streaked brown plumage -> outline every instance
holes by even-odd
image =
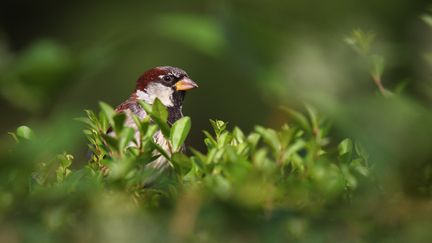
[[[125,125],[134,128],[136,141],[139,143],[140,134],[131,116],[132,112],[141,119],[145,118],[147,114],[139,104],[138,101],[141,100],[151,105],[157,97],[167,108],[168,112],[168,122],[170,125],[183,116],[182,111],[182,104],[186,91],[196,88],[197,84],[189,78],[188,74],[183,70],[175,67],[165,66],[153,68],[147,71],[137,79],[136,87],[130,97],[116,108],[116,112],[124,112],[127,116],[125,123]],[[154,137],[155,142],[168,151],[168,142],[159,130]],[[155,168],[162,168],[167,164],[165,159],[160,157],[152,163]]]

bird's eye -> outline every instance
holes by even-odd
[[[169,75],[167,75],[163,77],[164,81],[169,82],[173,81],[174,77],[173,79],[173,76]]]

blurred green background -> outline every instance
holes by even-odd
[[[164,1],[85,1],[63,2],[45,0],[41,1],[2,1],[0,9],[0,84],[1,89],[0,108],[3,114],[0,129],[2,133],[13,130],[17,124],[32,121],[43,121],[60,113],[72,117],[81,115],[84,108],[95,108],[98,100],[104,100],[115,107],[129,96],[139,75],[153,66],[164,65],[178,66],[186,70],[201,88],[187,95],[184,113],[193,117],[194,126],[191,143],[198,147],[202,129],[208,128],[208,118],[220,118],[249,130],[255,124],[274,124],[278,119],[278,106],[282,104],[294,105],[306,101],[297,97],[314,92],[332,98],[345,100],[374,92],[375,88],[364,68],[359,63],[354,52],[343,40],[353,29],[358,28],[375,32],[381,45],[377,49],[386,56],[385,84],[391,88],[401,81],[409,81],[408,90],[414,95],[430,101],[430,94],[424,94],[424,78],[429,68],[422,68],[422,52],[429,48],[431,32],[419,17],[427,11],[427,1],[396,0],[392,1],[324,1]]]
[[[390,240],[397,238],[382,233],[389,228],[407,238],[428,239],[427,230],[431,226],[432,164],[432,19],[428,14],[429,2],[420,0],[270,1],[241,0],[227,1],[74,1],[62,2],[50,0],[32,1],[5,1],[0,4],[0,127],[2,153],[6,147],[7,133],[24,124],[36,128],[47,151],[58,153],[67,151],[84,156],[86,143],[81,131],[82,126],[72,119],[84,115],[83,109],[97,109],[98,101],[102,100],[114,106],[127,99],[134,87],[136,79],[146,70],[154,66],[169,65],[184,68],[200,87],[187,95],[183,112],[192,118],[192,129],[188,141],[191,146],[204,150],[202,130],[209,129],[208,119],[217,118],[239,126],[248,132],[257,124],[276,127],[288,119],[280,110],[281,105],[302,110],[305,103],[311,104],[333,121],[333,140],[349,137],[361,142],[369,152],[386,193],[395,196],[390,207],[381,205],[382,196],[370,195],[352,205],[368,205],[354,214],[366,221],[370,218],[379,224],[374,235]],[[380,60],[379,73],[384,86],[396,95],[388,99],[382,98],[371,77],[374,72],[364,58],[347,43],[347,39],[355,29],[376,34],[369,51]],[[339,217],[353,213],[346,209]],[[328,242],[338,238],[328,236]],[[385,208],[383,215],[377,215]]]

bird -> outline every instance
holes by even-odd
[[[129,98],[118,106],[116,107],[115,112],[127,114],[124,125],[135,129],[135,140],[138,144],[134,145],[139,147],[140,139],[140,133],[131,115],[134,114],[143,120],[148,115],[138,102],[141,101],[151,105],[158,98],[167,109],[168,113],[168,117],[167,121],[169,125],[173,124],[179,119],[183,117],[182,111],[184,98],[187,91],[197,88],[199,86],[189,76],[184,70],[177,67],[167,66],[157,66],[146,71],[140,76],[136,82],[136,86]],[[169,152],[170,143],[162,134],[159,129],[153,137],[154,141],[164,149]],[[169,162],[161,156],[151,163],[151,167],[156,168],[165,168]]]

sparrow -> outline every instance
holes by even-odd
[[[139,146],[140,140],[140,133],[131,115],[134,114],[143,120],[147,115],[144,109],[139,105],[139,100],[152,105],[156,98],[160,100],[163,105],[167,108],[168,114],[168,124],[171,125],[179,119],[183,117],[182,108],[183,101],[185,97],[186,91],[199,87],[188,75],[185,71],[177,67],[165,66],[161,66],[159,67],[155,67],[143,73],[136,82],[136,87],[135,89],[127,100],[119,105],[115,110],[118,113],[122,112],[126,114],[125,126],[135,129],[135,140],[139,143],[134,146]],[[163,136],[160,130],[155,133],[153,138],[154,142],[158,144],[168,152],[169,152],[170,142]],[[157,160],[151,163],[154,168],[161,168],[167,166],[167,161],[161,155]]]

